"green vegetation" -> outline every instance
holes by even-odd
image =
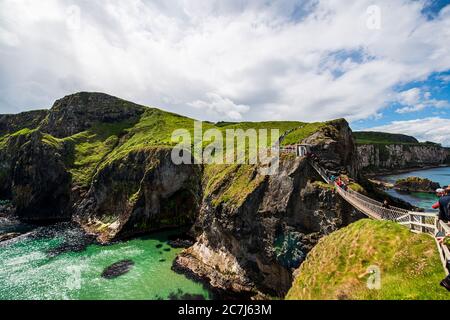
[[[355,136],[357,144],[393,144],[412,145],[416,145],[421,144],[416,138],[409,136],[401,134],[396,134],[381,132],[353,132],[354,138]]]
[[[205,166],[204,177],[205,190],[204,194],[207,196],[213,194],[216,196],[212,204],[215,206],[225,203],[229,205],[240,205],[247,195],[254,191],[259,184],[264,180],[264,177],[257,175],[257,167],[250,165],[209,165]]]
[[[148,108],[137,123],[129,129],[124,137],[117,147],[106,157],[102,163],[102,167],[116,160],[127,156],[130,152],[154,148],[171,148],[178,143],[171,141],[173,131],[180,129],[187,129],[193,137],[194,125],[194,120],[181,116],[175,114],[152,108]],[[204,130],[208,128],[208,125],[204,125]]]
[[[133,122],[124,122],[120,123],[113,123],[109,124],[101,123],[96,124],[88,130],[60,140],[66,145],[69,150],[68,154],[66,158],[66,163],[72,175],[73,183],[83,186],[87,186],[90,182],[92,177],[95,173],[96,169],[101,162],[116,146],[120,137],[128,128],[132,127]]]
[[[427,183],[431,183],[432,181],[426,178],[416,177],[412,176],[408,176],[410,177],[403,178],[396,180],[395,184],[413,183],[414,184]]]
[[[311,184],[314,186],[325,190],[333,190],[335,187],[333,185],[325,183],[326,182],[319,181],[315,181]]]
[[[406,178],[399,179],[394,183],[394,188],[407,191],[426,192],[434,193],[436,189],[440,187],[439,183],[434,182],[426,178],[414,177],[408,177]]]
[[[447,236],[444,240],[443,242],[446,246],[450,247],[450,236]]]
[[[316,132],[326,127],[328,125],[325,123],[321,122],[317,122],[315,123],[303,123],[300,128],[297,129],[287,135],[282,142],[282,145],[290,145],[298,143],[307,138]]]
[[[392,222],[367,220],[359,221],[320,240],[318,244],[309,254],[306,260],[300,267],[299,274],[287,296],[287,299],[360,299],[376,300],[405,299],[411,300],[420,299],[450,299],[448,292],[438,285],[445,275],[433,238],[424,234],[414,234],[404,227]],[[379,266],[381,273],[381,290],[371,290],[366,286],[369,275],[367,271],[370,266]]]
[[[355,182],[351,182],[348,186],[348,188],[352,190],[361,194],[367,194],[366,190],[359,184]]]

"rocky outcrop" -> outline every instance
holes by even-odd
[[[193,229],[197,235],[197,242],[178,256],[174,266],[178,270],[188,270],[210,282],[215,287],[240,293],[245,292],[249,294],[261,293],[278,296],[283,296],[291,286],[293,270],[301,264],[307,254],[320,238],[362,217],[337,196],[330,187],[322,183],[312,183],[321,179],[309,164],[307,158],[283,157],[277,174],[267,177],[260,177],[254,167],[245,167],[251,180],[246,183],[254,187],[250,190],[240,190],[237,202],[231,200],[228,184],[241,178],[235,176],[243,170],[241,169],[230,174],[222,183],[215,186],[215,190],[205,195],[199,215]],[[353,138],[347,123],[343,119],[330,124],[302,142],[313,145],[314,151],[320,155],[321,164],[333,172],[344,172],[351,176],[356,173]]]
[[[313,146],[313,151],[321,156],[319,159],[321,166],[335,173],[347,173],[352,176],[356,176],[358,165],[358,160],[355,147],[355,142],[348,122],[344,119],[337,119],[337,120],[326,122],[328,124],[301,142]]]
[[[112,161],[101,168],[96,175],[89,191],[80,202],[74,204],[75,219],[91,232],[99,235],[99,240],[105,242],[118,237],[124,237],[165,227],[175,227],[193,223],[201,200],[200,194],[201,169],[197,166],[177,166],[170,159],[171,150],[155,148],[145,150],[131,152],[124,157]]]
[[[413,177],[407,177],[409,178],[401,179],[397,180],[394,185],[394,188],[401,191],[412,192],[417,192],[434,193],[436,189],[440,188],[440,184],[425,178]]]
[[[315,175],[305,159],[297,159],[293,161],[282,161],[279,173],[264,180],[245,198],[241,206],[223,204],[216,207],[212,204],[214,196],[207,197],[204,201],[194,229],[198,232],[197,242],[177,258],[176,267],[189,269],[200,276],[208,279],[213,286],[239,292],[259,292],[280,296],[286,293],[292,282],[292,270],[299,266],[309,251],[322,236],[340,228],[361,217],[329,189],[320,187],[309,182]]]
[[[83,92],[71,95],[56,101],[51,109],[47,119],[42,125],[42,131],[46,132],[58,138],[66,137],[83,131],[89,128],[96,123],[110,123],[119,122],[136,118],[144,112],[145,107],[102,93],[94,93]]]
[[[71,175],[68,165],[73,152],[70,140],[61,140],[54,137],[62,138],[80,132],[98,124],[121,122],[135,122],[146,108],[108,95],[99,93],[77,93],[56,101],[52,109],[48,110],[22,113],[17,115],[0,115],[0,183],[0,199],[11,199],[16,209],[16,214],[22,221],[44,221],[67,220],[71,218],[74,201],[79,201],[79,195],[77,190],[71,191]]]
[[[35,128],[39,126],[41,122],[45,119],[49,112],[48,110],[38,110],[34,111],[24,112],[23,113],[7,115],[0,115],[0,135],[16,132],[25,128]]]
[[[434,144],[394,144],[390,145],[380,144],[363,144],[357,146],[359,165],[359,170],[366,172],[379,172],[411,168],[415,168],[427,166],[436,166],[448,163],[450,154],[449,150],[438,145]]]
[[[15,208],[15,214],[23,221],[49,221],[70,219],[70,212],[68,207],[70,196],[70,175],[65,168],[62,154],[63,150],[52,144],[47,142],[40,131],[31,131],[27,133],[14,135],[8,139],[7,145],[0,155],[2,172],[1,179],[1,194],[3,198],[11,198]]]

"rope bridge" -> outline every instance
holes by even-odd
[[[338,194],[351,205],[356,209],[371,218],[377,220],[387,220],[396,222],[409,228],[412,232],[429,234],[435,239],[445,271],[449,273],[447,266],[450,260],[450,252],[447,246],[437,241],[436,234],[450,234],[450,227],[438,218],[438,216],[434,213],[420,212],[416,212],[390,206],[386,207],[380,202],[363,195],[350,189],[345,190],[337,185],[328,178],[328,174],[323,168],[313,161],[308,161],[326,183],[330,183],[334,185]]]

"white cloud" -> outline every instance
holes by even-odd
[[[446,75],[448,76],[441,76],[440,79],[444,82],[450,82],[450,75]]]
[[[368,129],[366,130],[374,131],[378,131],[404,134],[414,136],[420,141],[430,141],[440,143],[446,146],[450,146],[450,119],[447,119],[435,117],[430,117],[428,118],[404,121],[395,121],[390,124]]]
[[[397,108],[396,112],[400,114],[421,111],[428,107],[443,108],[449,106],[449,101],[443,100],[431,99],[431,92],[424,92],[419,88],[414,88],[398,93],[398,102],[405,107]]]
[[[204,110],[214,116],[223,116],[227,119],[234,120],[242,120],[242,114],[249,111],[250,107],[245,105],[237,105],[229,99],[224,98],[217,94],[213,93],[208,93],[206,101],[202,100],[198,100],[187,104],[193,107]]]
[[[373,0],[361,0],[344,3],[336,0],[318,1],[243,1],[129,0],[80,1],[60,0],[1,0],[0,5],[0,112],[10,112],[47,106],[62,95],[81,90],[106,92],[141,103],[158,106],[201,119],[220,120],[224,116],[254,120],[266,119],[319,120],[342,117],[354,120],[376,117],[387,104],[397,99],[395,87],[416,80],[424,80],[432,73],[450,70],[450,5],[433,20],[428,20],[420,13],[426,1],[384,0],[375,1],[381,9],[381,30],[367,29],[367,8],[373,4]],[[80,7],[80,28],[74,28],[68,9],[73,3]],[[209,91],[217,95],[215,100],[205,96]],[[230,107],[229,112],[223,112],[223,104]]]

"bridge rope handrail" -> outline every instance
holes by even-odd
[[[439,241],[437,236],[440,232],[445,235],[450,235],[450,227],[439,219],[438,215],[432,212],[420,212],[412,211],[392,206],[386,207],[381,202],[377,201],[348,188],[344,189],[329,178],[327,172],[319,165],[313,161],[308,161],[326,183],[332,184],[336,189],[337,193],[352,206],[369,217],[378,220],[388,220],[396,222],[400,224],[409,226],[410,230],[417,233],[425,233],[430,235],[435,239],[441,260],[447,275],[449,274],[448,265],[450,261],[450,252],[448,247],[441,241]]]

